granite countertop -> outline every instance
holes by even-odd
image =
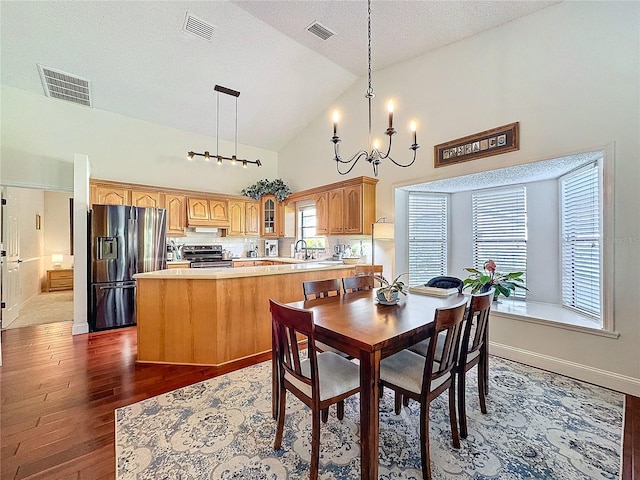
[[[301,263],[264,266],[223,268],[173,269],[142,273],[134,275],[133,279],[175,279],[179,280],[186,279],[225,279],[272,275],[287,274],[312,270],[316,271],[335,270],[349,268],[349,266],[340,264],[330,263],[324,263],[320,261],[311,262],[297,261]],[[271,260],[275,257],[269,257]]]

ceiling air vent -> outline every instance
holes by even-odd
[[[216,27],[212,25],[199,18],[194,16],[188,12],[186,14],[183,30],[205,39],[208,41],[211,41]]]
[[[37,64],[45,93],[47,96],[91,107],[92,103],[90,93],[90,81],[72,74],[41,65]]]
[[[316,21],[307,27],[306,26],[306,30],[315,35],[323,40],[325,40],[337,34],[326,27]]]

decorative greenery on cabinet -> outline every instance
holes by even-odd
[[[260,200],[264,195],[271,194],[275,195],[276,199],[279,201],[285,200],[291,193],[290,188],[280,179],[276,179],[270,182],[268,179],[264,179],[242,190],[241,194],[249,197],[255,200]]]

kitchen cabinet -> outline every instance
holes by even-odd
[[[184,236],[187,223],[186,222],[186,195],[165,194],[165,206],[167,214],[167,230],[166,232],[167,236]]]
[[[187,224],[190,226],[225,227],[229,227],[229,218],[228,201],[224,200],[190,197],[187,202],[188,206],[188,218]]]
[[[190,266],[188,262],[184,262],[172,263],[168,262],[167,265],[167,269],[179,269],[190,268]]]
[[[229,204],[228,200],[217,200],[209,199],[209,209],[210,221],[212,226],[229,226]]]
[[[260,236],[260,203],[256,201],[252,201],[250,202],[245,202],[245,236]]]
[[[239,200],[229,200],[229,227],[227,231],[227,236],[259,236],[260,232],[260,206],[259,202],[247,202]]]
[[[329,234],[329,205],[328,192],[324,192],[316,195],[315,197],[316,219],[316,233],[319,235],[325,235]]]
[[[47,270],[47,292],[57,291],[68,290],[73,290],[73,269],[55,269],[51,270]]]
[[[124,205],[129,205],[130,192],[127,188],[123,187],[107,185],[92,185],[90,189],[91,204]]]
[[[346,234],[361,234],[370,235],[372,229],[371,225],[375,222],[375,184],[361,184],[351,185],[329,191],[328,194],[328,233],[333,235]]]
[[[278,216],[277,211],[278,203],[274,195],[264,195],[261,200],[261,229],[260,233],[262,237],[277,237],[279,233],[278,228]]]
[[[233,267],[250,267],[255,266],[256,261],[233,261]]]
[[[131,201],[130,205],[139,207],[164,208],[164,200],[162,192],[158,192],[139,190],[131,190],[130,195]]]

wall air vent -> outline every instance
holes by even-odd
[[[306,26],[306,30],[315,35],[323,40],[325,40],[337,34],[326,27],[316,21],[307,27]]]
[[[211,41],[216,27],[193,15],[188,12],[186,14],[185,21],[183,26],[183,30],[205,39],[208,41]]]
[[[87,106],[92,106],[90,87],[90,81],[72,74],[38,64],[37,65],[45,93],[47,96]]]

